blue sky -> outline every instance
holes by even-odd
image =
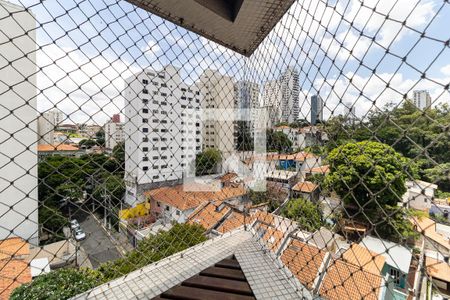
[[[450,39],[450,4],[436,0],[366,0],[362,2],[355,0],[318,1],[314,0],[297,1],[253,55],[248,59],[133,6],[124,1],[108,0],[49,0],[41,2],[37,0],[14,0],[14,2],[31,9],[37,18],[38,65],[43,68],[38,77],[38,84],[42,92],[38,97],[38,106],[41,111],[56,105],[69,115],[72,121],[104,123],[110,115],[124,108],[121,93],[124,84],[123,79],[144,68],[151,67],[157,69],[170,63],[181,68],[183,78],[189,83],[195,82],[204,69],[211,68],[238,79],[252,80],[260,84],[278,77],[287,66],[295,66],[300,74],[300,117],[309,118],[309,97],[318,91],[325,100],[325,115],[342,113],[345,102],[355,106],[358,114],[362,115],[391,101],[398,103],[405,92],[411,95],[413,89],[428,89],[436,103],[450,102],[449,92],[442,87],[450,82],[450,48],[442,42]],[[426,72],[425,78],[421,80],[422,72]],[[425,31],[424,38],[419,37]]]

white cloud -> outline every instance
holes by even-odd
[[[447,76],[450,76],[450,64],[445,66],[444,66],[440,69],[441,73]]]
[[[147,43],[147,44],[143,50],[142,48],[142,50],[144,54],[152,57],[156,55],[156,53],[160,51],[161,49],[159,45],[153,40],[149,40]]]
[[[355,107],[358,116],[364,116],[371,110],[383,108],[386,104],[391,103],[399,104],[403,99],[403,95],[407,94],[411,99],[413,90],[419,90],[424,89],[429,91],[433,101],[433,106],[445,103],[450,104],[450,93],[444,90],[443,86],[450,81],[450,76],[442,77],[434,77],[429,79],[415,80],[406,78],[400,73],[381,73],[370,76],[362,76],[357,74],[347,73],[337,79],[319,79],[315,81],[315,85],[316,89],[321,90],[321,95],[325,102],[325,106],[324,113],[326,117],[343,113],[345,107],[342,103],[352,103]]]
[[[43,69],[37,75],[38,90],[42,91],[38,95],[38,111],[44,111],[56,106],[66,114],[73,123],[94,122],[102,125],[114,113],[118,113],[123,107],[122,91],[125,85],[124,80],[140,69],[135,66],[128,65],[122,60],[106,53],[93,57],[87,57],[81,50],[57,47],[54,43],[43,48],[37,52],[37,65]]]

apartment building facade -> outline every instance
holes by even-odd
[[[263,105],[268,110],[269,118],[269,122],[268,126],[271,127],[279,123],[292,123],[298,120],[299,114],[299,73],[292,67],[288,67],[277,80],[272,80],[265,83],[263,89]]]
[[[431,97],[428,91],[426,90],[416,90],[414,91],[413,92],[413,104],[418,108],[422,110],[431,107],[431,101],[432,103]]]
[[[124,133],[123,129],[124,125],[122,123],[111,120],[110,122],[109,122],[104,125],[105,139],[105,145],[106,149],[111,150],[120,143],[124,142],[125,138],[124,137]]]
[[[130,205],[134,205],[145,200],[143,192],[153,188],[180,183],[190,162],[195,161],[195,154],[201,150],[201,125],[198,116],[202,99],[202,95],[197,85],[187,85],[182,81],[179,69],[169,65],[160,71],[146,70],[134,75],[127,79],[124,94],[126,100],[125,113],[126,122],[124,128],[125,150],[125,174],[126,192],[125,201]]]
[[[277,80],[273,80],[265,83],[263,89],[263,103],[264,107],[267,111],[269,118],[268,127],[274,126],[281,121],[281,101],[282,97],[281,90],[281,86]]]
[[[297,70],[293,67],[288,67],[282,75],[280,79],[282,96],[281,105],[282,114],[281,117],[281,122],[292,123],[298,120],[299,116],[299,74]]]
[[[0,70],[1,83],[0,88],[0,175],[0,241],[13,237],[19,237],[35,245],[39,243],[38,232],[38,200],[37,187],[38,183],[37,168],[37,144],[36,97],[37,93],[36,84],[36,30],[36,21],[31,12],[19,6],[0,0],[0,26],[2,34],[10,40],[3,38],[0,44],[1,61],[14,61],[14,64],[4,65]],[[23,53],[29,54],[23,57]]]
[[[201,76],[199,84],[202,96],[201,109],[206,113],[210,112],[214,117],[209,119],[204,113],[203,117],[202,143],[203,149],[216,149],[220,151],[225,159],[231,155],[234,150],[235,140],[235,129],[231,113],[235,108],[235,103],[234,82],[232,78],[221,74],[217,71],[213,70],[205,70]]]
[[[324,106],[323,99],[318,94],[311,96],[311,125],[315,125],[319,122],[321,122],[324,120],[323,115],[323,110]]]

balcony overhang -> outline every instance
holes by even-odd
[[[278,22],[290,7],[295,0],[199,0],[126,0],[129,2],[145,10],[207,38],[245,56],[250,56]]]

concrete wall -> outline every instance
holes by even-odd
[[[18,236],[34,244],[38,244],[38,236],[37,161],[37,143],[36,78],[35,74],[37,70],[36,65],[35,44],[36,32],[32,29],[36,28],[35,20],[29,12],[25,12],[22,7],[0,0],[0,67],[0,137],[0,239]],[[8,65],[8,61],[14,61],[12,65]],[[23,53],[27,54],[25,58]]]

